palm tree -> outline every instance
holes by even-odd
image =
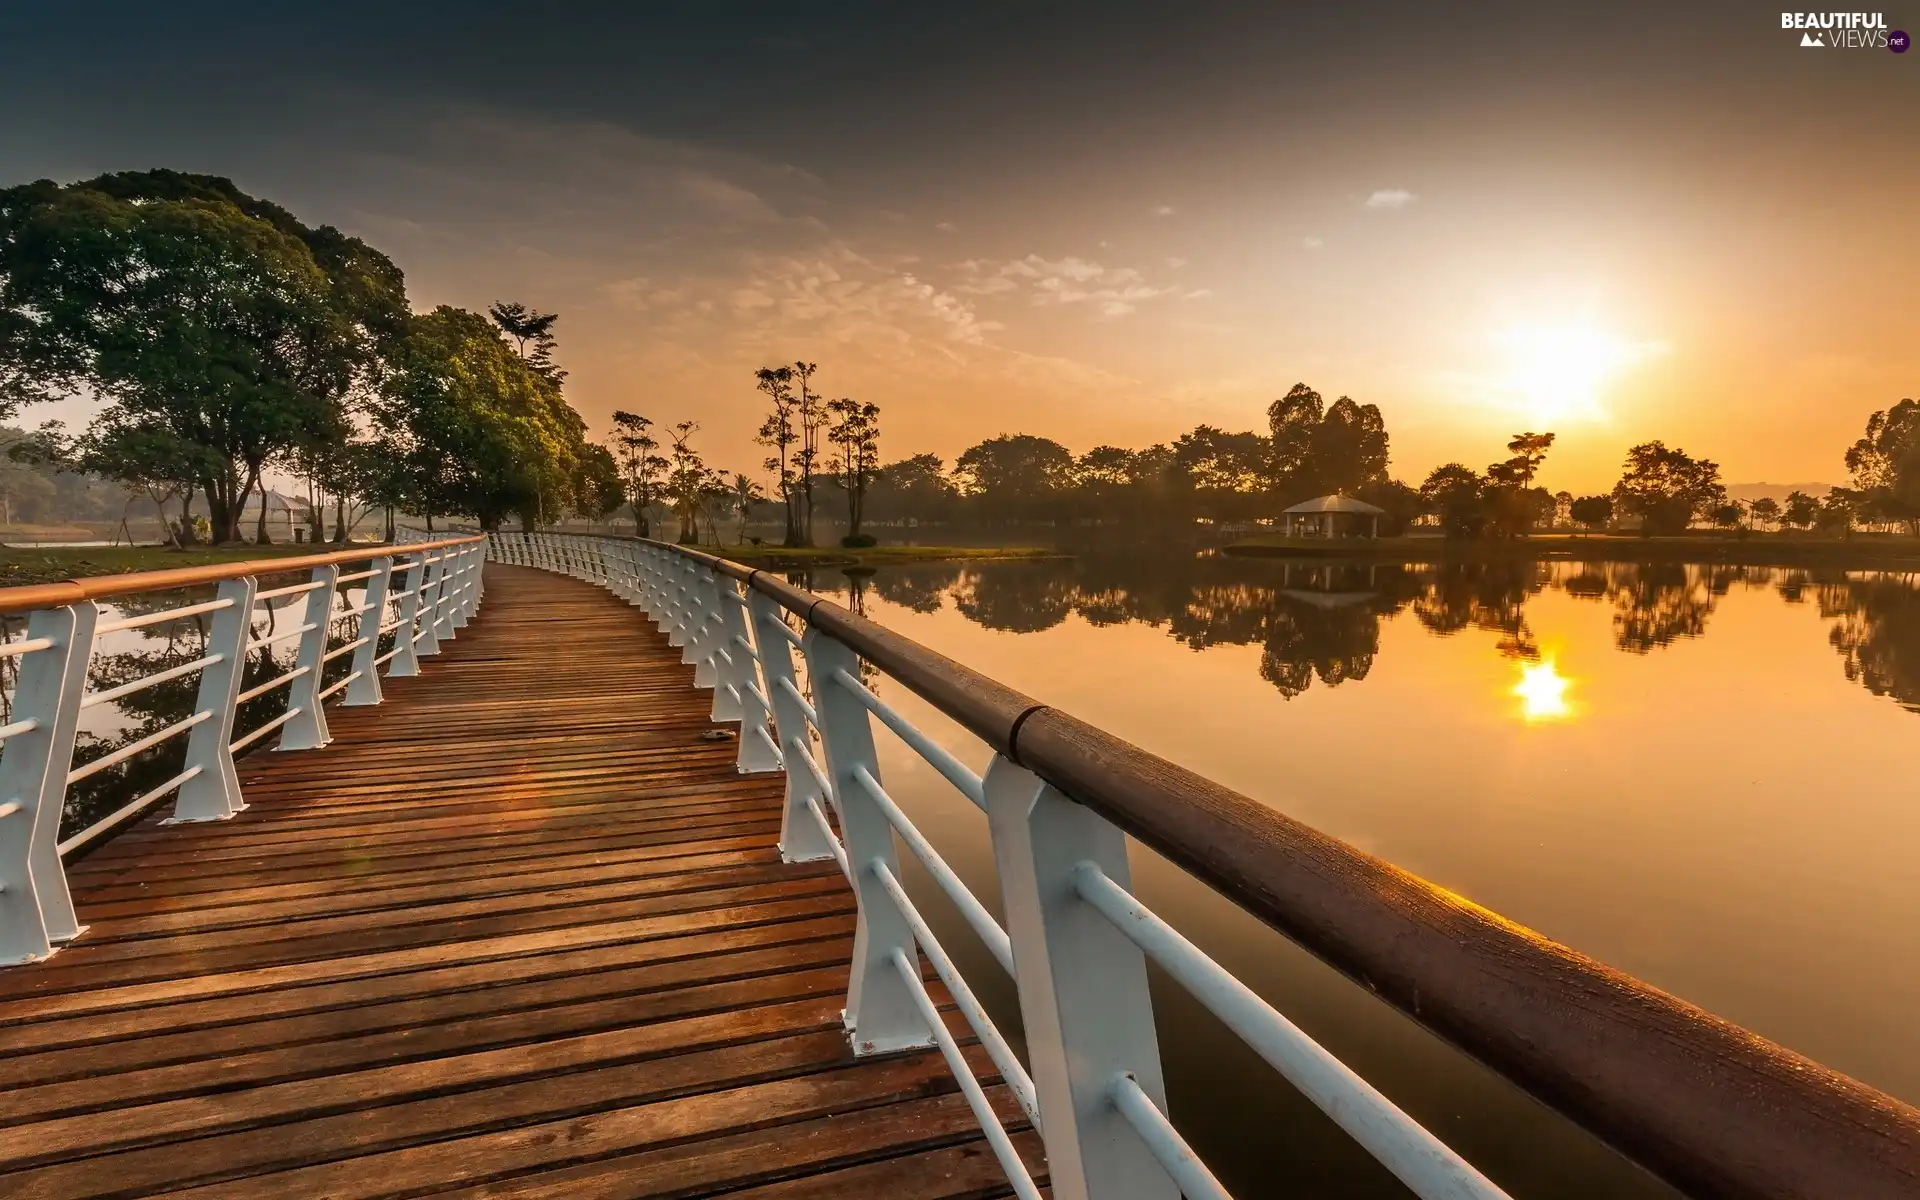
[[[746,544],[746,529],[750,516],[753,503],[762,498],[762,490],[759,484],[744,473],[736,473],[733,477],[731,485],[731,493],[737,511],[739,523],[739,531],[736,544]]]

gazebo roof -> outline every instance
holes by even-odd
[[[1285,514],[1346,513],[1374,516],[1385,515],[1385,510],[1355,499],[1335,494],[1313,498],[1283,510]]]

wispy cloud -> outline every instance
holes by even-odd
[[[1169,217],[1175,214],[1175,208],[1170,205],[1159,205],[1152,210],[1152,214],[1157,217]]]
[[[946,221],[936,223],[935,228],[940,231],[945,232],[953,232],[957,230],[957,226],[952,222]]]
[[[1323,239],[1317,236],[1308,235],[1302,239],[1302,247],[1308,250],[1316,250],[1321,248],[1325,245]]]
[[[1407,189],[1393,188],[1375,190],[1365,200],[1364,207],[1373,210],[1392,210],[1404,208],[1415,202],[1418,197]]]
[[[1165,260],[1168,267],[1176,270],[1186,266],[1189,260],[1181,257],[1171,256]]]
[[[1137,268],[1111,267],[1075,256],[1050,259],[1034,254],[1001,264],[996,268],[973,260],[962,267],[972,277],[958,289],[983,296],[1026,288],[1034,305],[1062,305],[1087,304],[1104,316],[1115,317],[1133,313],[1140,303],[1162,296],[1178,294],[1180,289],[1152,285]]]

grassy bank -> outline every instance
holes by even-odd
[[[0,548],[0,588],[55,582],[90,576],[172,569],[220,563],[305,555],[330,549],[303,545],[242,545],[230,547],[195,547],[179,551],[169,546],[32,548]]]
[[[1289,539],[1273,535],[1257,535],[1222,548],[1224,553],[1243,556],[1312,557],[1354,562],[1438,561],[1463,562],[1562,559],[1581,561],[1691,562],[1751,565],[1920,568],[1920,538],[1865,534],[1842,538],[1769,534],[1661,536],[1544,534],[1512,539],[1456,540],[1434,537],[1409,537],[1370,539]]]
[[[747,565],[768,569],[823,567],[881,567],[936,562],[1039,559],[1066,557],[1056,550],[1032,546],[1000,547],[889,545],[862,548],[822,547],[798,548],[747,544],[701,549]]]

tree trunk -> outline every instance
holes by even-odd
[[[384,540],[385,544],[393,544],[396,536],[396,515],[395,508],[390,505],[385,508],[385,519]]]
[[[260,509],[256,526],[256,543],[260,545],[270,545],[271,541],[268,523],[267,489],[263,479],[258,484],[258,490],[260,498]]]
[[[349,534],[346,521],[346,504],[344,494],[335,496],[335,529],[333,541],[337,544],[343,545],[347,543]]]

